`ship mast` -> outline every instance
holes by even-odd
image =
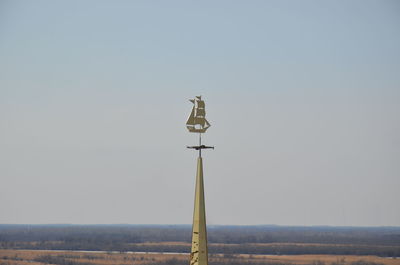
[[[201,154],[201,150],[210,148],[214,149],[214,147],[202,145],[201,134],[206,132],[207,129],[211,126],[205,118],[205,104],[200,95],[195,97],[197,98],[189,101],[193,103],[192,111],[187,121],[186,125],[189,132],[199,133],[199,146],[188,146],[187,148],[198,150],[199,154],[197,161],[196,183],[192,231],[192,241],[190,257],[190,265],[208,265],[208,253],[207,236],[204,192],[203,169],[203,163]]]

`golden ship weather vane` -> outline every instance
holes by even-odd
[[[194,104],[193,105],[192,110],[190,114],[186,123],[186,126],[189,131],[190,132],[195,133],[199,133],[199,145],[197,146],[187,146],[187,148],[189,148],[199,150],[199,155],[201,158],[201,149],[214,149],[214,147],[202,145],[201,142],[201,134],[206,132],[206,130],[212,125],[206,120],[205,115],[206,115],[205,108],[205,104],[204,100],[201,99],[201,96],[196,96],[195,99],[190,99],[189,101]]]
[[[206,120],[205,103],[201,98],[201,96],[196,96],[195,99],[191,99],[190,101],[193,105],[192,110],[186,124],[188,131],[194,133],[199,133],[199,145],[195,146],[187,146],[187,148],[198,150],[199,154],[197,162],[196,184],[195,191],[195,198],[192,229],[192,241],[190,257],[190,265],[208,265],[208,255],[207,236],[204,193],[203,166],[201,152],[202,149],[214,149],[213,146],[202,145],[201,140],[201,134],[206,132],[207,129],[212,125]]]

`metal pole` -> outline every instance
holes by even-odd
[[[199,148],[200,146],[199,151],[199,157],[201,157],[201,133],[199,133]]]

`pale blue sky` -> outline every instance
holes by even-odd
[[[0,223],[137,223],[170,224],[191,223],[196,155],[184,147],[197,142],[197,137],[187,132],[184,125],[191,106],[187,99],[201,94],[205,97],[208,119],[212,125],[204,139],[205,143],[216,146],[215,151],[207,151],[204,158],[207,217],[209,224],[355,225],[400,225],[400,103],[400,5],[397,1],[80,1],[0,1]]]

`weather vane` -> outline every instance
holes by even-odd
[[[190,265],[208,265],[207,229],[206,228],[205,202],[204,197],[203,167],[201,154],[201,150],[210,148],[214,149],[214,147],[202,145],[201,140],[201,134],[206,132],[206,131],[211,125],[206,119],[205,104],[201,97],[196,95],[195,99],[190,100],[193,104],[191,113],[186,123],[187,128],[190,132],[199,133],[199,146],[187,146],[187,148],[194,149],[199,151],[199,156],[197,162],[196,184],[195,193],[195,199],[192,230],[192,243],[190,257]]]
[[[196,96],[195,99],[188,100],[193,104],[192,110],[188,119],[186,123],[186,126],[189,131],[195,133],[199,133],[199,145],[197,146],[187,146],[187,148],[189,148],[199,150],[199,155],[201,158],[201,149],[210,149],[210,148],[214,149],[214,147],[202,145],[201,142],[201,134],[206,132],[207,129],[211,126],[209,122],[206,120],[205,115],[206,115],[205,108],[205,104],[204,100],[201,99],[201,96]]]

